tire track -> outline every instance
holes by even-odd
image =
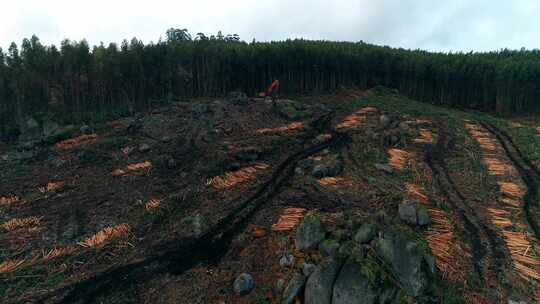
[[[487,168],[487,173],[497,181],[498,189],[497,198],[492,202],[488,202],[480,209],[488,219],[491,227],[503,242],[503,247],[509,253],[510,269],[516,272],[509,272],[506,277],[513,281],[518,274],[523,280],[514,281],[521,287],[512,286],[512,288],[522,290],[525,294],[530,294],[529,288],[537,289],[540,278],[540,262],[536,252],[538,245],[536,220],[530,208],[536,206],[538,198],[538,180],[537,173],[515,146],[508,135],[486,122],[475,123],[466,121],[465,126],[469,133],[478,143],[482,151],[482,161]],[[527,226],[533,231],[532,236],[527,230]]]
[[[465,246],[464,241],[457,237],[456,231],[462,232],[463,223],[458,219],[452,219],[451,215],[446,212],[438,206],[430,202],[430,194],[435,196],[434,192],[428,193],[417,176],[414,181],[405,183],[406,194],[406,198],[418,201],[426,206],[432,222],[424,233],[425,238],[432,253],[435,258],[435,265],[439,270],[443,280],[456,284],[463,284],[468,292],[467,273],[470,271],[478,272],[473,261],[470,249]],[[433,177],[433,171],[425,161],[426,148],[433,146],[435,142],[435,137],[431,130],[424,128],[420,128],[418,136],[413,140],[414,148],[411,155],[420,155],[409,160],[409,165],[416,174],[428,176],[427,180],[434,181],[428,177]]]
[[[527,187],[527,192],[524,196],[524,205],[523,207],[526,219],[537,240],[540,240],[540,232],[537,220],[539,208],[540,198],[538,190],[540,178],[540,174],[536,168],[521,152],[513,142],[510,136],[505,132],[497,128],[494,125],[484,122],[479,123],[492,134],[495,136],[505,151],[507,156],[518,170]]]
[[[434,146],[429,147],[425,157],[425,161],[432,171],[434,177],[439,189],[447,199],[451,208],[459,215],[472,248],[473,262],[474,267],[479,279],[485,284],[485,278],[492,275],[496,276],[505,271],[508,264],[508,253],[503,250],[504,244],[497,236],[496,232],[491,229],[479,216],[475,210],[468,204],[467,200],[461,193],[449,174],[445,160],[446,153],[453,147],[454,140],[448,133],[444,127],[438,126],[438,132],[439,138]],[[499,284],[504,285],[499,278]]]

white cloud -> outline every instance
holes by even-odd
[[[540,40],[540,4],[535,0],[495,1],[479,0],[474,1],[458,0],[439,1],[425,0],[381,0],[377,1],[361,0],[295,0],[228,0],[169,1],[165,0],[144,1],[106,0],[83,1],[67,0],[20,0],[3,3],[0,12],[0,46],[6,49],[12,40],[20,44],[22,39],[35,34],[46,44],[58,44],[65,38],[76,40],[85,38],[92,44],[116,42],[136,36],[145,42],[156,41],[170,27],[188,28],[193,34],[200,32],[212,35],[221,29],[225,33],[238,33],[243,39],[272,40],[300,37],[316,39],[347,40],[354,41],[363,40],[369,42],[407,48],[425,48],[433,50],[486,50],[504,47],[517,48],[524,46],[531,48],[539,47]]]

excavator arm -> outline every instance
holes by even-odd
[[[265,97],[270,96],[272,92],[278,88],[279,88],[280,81],[278,80],[274,80],[270,86],[269,86],[265,92],[261,92],[259,93],[259,97]]]

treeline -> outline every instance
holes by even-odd
[[[540,110],[537,99],[540,94],[540,50],[504,50],[487,53],[435,53],[378,46],[363,43],[298,40],[274,42],[244,42],[236,35],[217,35],[208,37],[201,33],[193,37],[185,30],[169,29],[165,41],[145,44],[135,38],[128,42],[90,47],[86,41],[63,41],[59,47],[43,45],[36,36],[24,40],[19,47],[13,42],[6,53],[0,49],[0,134],[12,133],[25,116],[50,113],[69,121],[84,121],[147,108],[158,103],[199,96],[221,96],[230,91],[243,91],[252,96],[262,90],[274,79],[281,79],[281,94],[297,94],[331,92],[342,86],[351,86],[363,89],[379,85],[395,88],[407,96],[432,103],[503,113],[520,113]]]

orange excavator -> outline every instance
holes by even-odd
[[[267,89],[266,91],[262,92],[259,93],[259,97],[265,98],[270,96],[272,99],[273,103],[275,103],[275,99],[277,98],[277,92],[275,92],[279,89],[280,81],[276,79],[271,84]]]

